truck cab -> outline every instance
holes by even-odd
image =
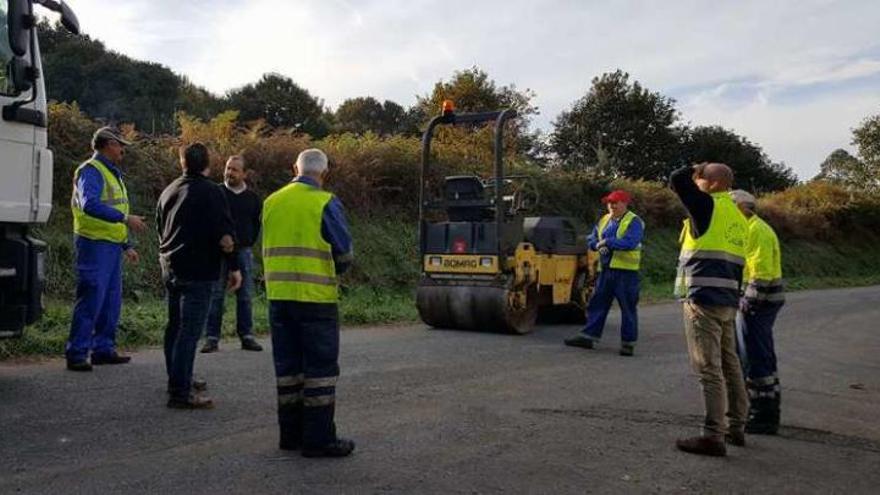
[[[42,293],[44,284],[46,244],[30,235],[31,226],[47,222],[52,208],[53,153],[48,148],[46,94],[42,74],[42,64],[36,30],[35,3],[60,13],[62,24],[75,34],[79,32],[77,18],[64,3],[51,0],[0,0],[0,109],[2,113],[0,120],[0,338],[20,336],[25,326],[36,321],[42,313]]]

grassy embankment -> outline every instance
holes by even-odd
[[[415,226],[401,219],[354,220],[352,227],[356,245],[357,263],[351,273],[345,276],[341,310],[344,325],[392,323],[417,320],[417,313],[414,306],[413,286],[418,274],[415,240]],[[843,242],[787,241],[783,246],[786,279],[790,289],[801,289],[880,284],[880,258],[874,255],[872,239],[860,239]],[[49,271],[50,283],[47,311],[41,322],[27,330],[23,339],[0,341],[0,359],[24,355],[58,355],[62,353],[69,326],[73,295],[72,254],[67,220],[62,212],[40,235],[51,244]],[[130,348],[161,343],[165,319],[165,309],[159,288],[153,235],[146,235],[140,241],[141,265],[125,268],[126,297],[118,337],[121,347]],[[677,249],[677,231],[666,228],[648,231],[643,270],[643,301],[669,300],[671,293]],[[260,334],[268,330],[266,304],[262,297],[256,297],[255,328]],[[225,336],[234,336],[234,311],[227,310],[224,331]]]

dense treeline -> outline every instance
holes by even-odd
[[[249,165],[249,183],[262,196],[291,179],[290,164],[301,150],[314,146],[324,149],[332,160],[329,186],[345,203],[353,224],[359,262],[345,280],[358,286],[406,289],[417,277],[415,232],[416,192],[419,178],[420,139],[416,136],[343,133],[316,139],[304,134],[268,128],[258,123],[248,126],[236,125],[236,112],[227,112],[207,121],[183,114],[178,115],[179,134],[155,137],[142,136],[131,125],[123,129],[136,143],[128,149],[124,167],[134,212],[152,217],[157,194],[180,172],[175,150],[181,142],[202,141],[211,147],[213,176],[217,181],[226,155],[243,152]],[[634,208],[646,221],[653,244],[651,256],[663,257],[663,261],[652,264],[670,271],[674,263],[675,233],[684,215],[677,199],[663,182],[599,177],[585,170],[543,169],[511,147],[507,162],[513,172],[529,176],[539,199],[530,214],[568,215],[592,223],[602,209],[599,199],[611,189],[621,187],[634,192]],[[880,232],[880,200],[876,195],[850,190],[827,181],[815,181],[759,197],[759,210],[778,230],[786,242],[844,242],[856,250],[878,240],[876,232]],[[38,235],[50,242],[49,287],[51,293],[69,295],[72,290],[69,198],[72,172],[77,163],[89,155],[88,143],[92,132],[100,125],[73,104],[50,105],[50,143],[56,154],[54,190],[56,205],[49,227]],[[446,174],[489,173],[491,150],[488,136],[478,132],[439,135],[434,150],[434,185]],[[143,292],[159,293],[158,267],[155,261],[155,233],[135,238],[145,263],[126,269],[125,282],[129,296]],[[668,273],[664,272],[654,277],[662,281]]]
[[[540,111],[534,104],[535,92],[512,85],[499,86],[483,71],[476,67],[453,73],[449,80],[438,81],[427,95],[419,96],[410,109],[392,101],[366,96],[350,97],[332,111],[323,100],[282,74],[267,73],[258,80],[218,97],[159,64],[137,61],[107,49],[101,42],[86,36],[74,36],[44,21],[39,26],[49,98],[59,102],[76,103],[85,114],[104,123],[130,123],[144,136],[158,137],[181,134],[179,113],[205,121],[235,111],[231,124],[263,132],[279,132],[316,139],[347,133],[382,136],[415,136],[445,98],[454,100],[459,111],[484,111],[507,107],[515,108],[521,117],[512,124],[511,151],[540,168],[586,172],[605,179],[620,178],[662,180],[678,165],[705,160],[726,161],[736,169],[740,187],[760,192],[780,190],[797,183],[793,171],[782,163],[773,162],[755,142],[721,127],[691,127],[683,123],[673,100],[646,88],[621,70],[596,77],[586,93],[555,119],[553,129],[545,136],[529,129],[530,119]]]

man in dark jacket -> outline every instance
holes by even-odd
[[[236,327],[242,349],[252,351],[262,351],[262,348],[253,336],[252,297],[254,291],[252,246],[256,243],[260,228],[262,203],[257,194],[248,188],[245,179],[245,159],[240,155],[229,156],[225,166],[224,181],[221,187],[225,194],[235,225],[238,265],[242,275],[242,286],[235,292],[236,300]],[[228,271],[225,266],[221,271],[221,276],[214,288],[206,331],[206,341],[200,352],[209,353],[218,351],[223,319],[225,296],[225,280]]]
[[[158,203],[156,217],[160,239],[159,254],[163,277],[167,292],[168,318],[164,342],[169,395],[168,407],[184,409],[206,409],[214,406],[210,398],[193,394],[193,366],[197,343],[204,329],[207,320],[213,286],[220,276],[221,262],[225,260],[229,269],[228,290],[237,290],[241,283],[234,242],[234,226],[224,194],[216,184],[207,179],[209,156],[207,148],[200,142],[180,148],[180,159],[183,175],[172,182],[162,193]]]

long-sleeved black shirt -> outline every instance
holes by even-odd
[[[244,248],[251,247],[256,243],[260,231],[262,203],[256,193],[248,189],[238,193],[231,190],[223,184],[221,185],[227,200],[235,226],[237,245]]]
[[[714,201],[711,195],[700,190],[692,178],[694,171],[691,166],[684,166],[674,171],[670,177],[670,185],[682,202],[687,212],[691,222],[692,234],[697,239],[709,229],[714,207]]]
[[[226,234],[235,239],[235,229],[226,198],[221,187],[199,174],[186,173],[167,186],[159,198],[156,214],[159,237],[159,254],[163,275],[189,281],[212,281],[220,278],[221,262],[224,258],[230,270],[238,270],[237,257],[232,253],[224,255],[220,245],[221,238]]]

